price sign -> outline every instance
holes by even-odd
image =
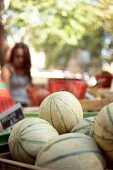
[[[17,104],[16,104],[4,112],[0,115],[0,132],[1,132],[6,129],[7,130],[11,130],[16,123],[24,118],[24,116],[21,105],[19,103]]]

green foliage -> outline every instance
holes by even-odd
[[[96,57],[100,57],[100,51],[102,46],[103,38],[103,31],[109,31],[112,35],[112,30],[113,26],[112,24],[113,12],[112,7],[113,9],[113,3],[109,0],[104,0],[96,1],[96,0],[91,3],[87,3],[87,1],[79,0],[37,0],[11,0],[10,6],[5,15],[4,23],[5,27],[11,36],[15,33],[20,35],[21,39],[23,40],[27,38],[32,45],[37,51],[41,49],[45,52],[47,57],[46,60],[46,66],[47,68],[52,65],[56,66],[59,65],[64,69],[72,51],[79,47],[84,48],[88,48],[92,56]],[[96,2],[95,5],[93,3]]]
[[[101,54],[101,50],[103,46],[104,36],[104,32],[102,28],[100,28],[93,32],[90,32],[86,34],[83,36],[81,41],[80,42],[80,46],[82,49],[86,49],[89,50],[90,53],[92,57],[94,57],[98,58]]]
[[[113,30],[112,32],[113,28],[113,21],[112,23],[113,15],[113,1],[111,0],[100,0],[100,2],[98,8],[96,10],[96,14],[98,18],[101,22],[101,25],[105,31],[111,33],[109,34],[113,35]]]

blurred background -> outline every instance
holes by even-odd
[[[34,82],[37,81],[45,83],[46,79],[35,79],[41,77],[56,77],[61,78],[66,77],[75,78],[81,78],[83,75],[86,79],[99,73],[102,71],[107,71],[113,73],[113,19],[113,0],[58,0],[0,0],[0,65],[2,66],[7,60],[11,49],[16,42],[23,41],[29,45],[30,50],[32,58],[32,67],[31,72]]]

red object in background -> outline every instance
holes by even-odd
[[[104,88],[110,88],[113,76],[110,74],[106,73],[102,73],[97,75],[96,74],[96,78],[98,86]]]
[[[41,102],[50,94],[49,90],[48,90],[44,87],[37,87],[33,86],[35,87],[30,87],[28,90],[28,94],[33,105],[36,106],[40,106]]]
[[[67,91],[71,93],[77,97],[78,99],[82,99],[84,98],[87,87],[86,83],[85,82],[81,80],[71,79],[49,79],[49,89],[50,93],[52,93],[63,90]]]
[[[15,104],[13,98],[10,93],[7,86],[6,85],[1,79],[0,81],[0,114],[5,111],[11,107]]]

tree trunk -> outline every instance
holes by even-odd
[[[3,65],[6,61],[9,49],[8,43],[7,40],[7,34],[3,26],[2,22],[0,22],[0,65],[3,66]]]

